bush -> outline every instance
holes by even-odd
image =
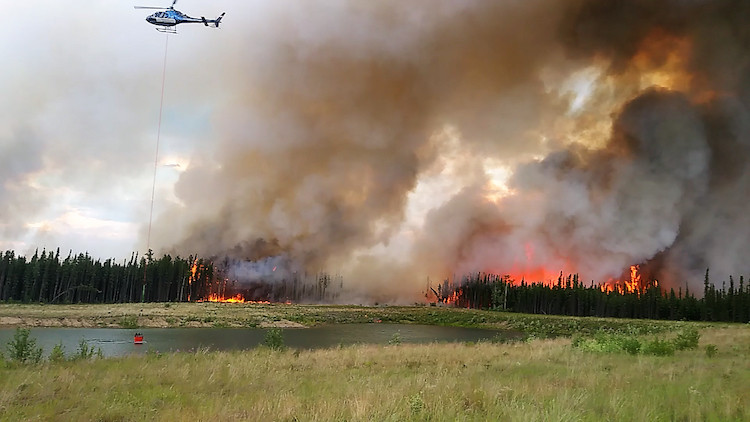
[[[423,398],[421,394],[416,394],[411,396],[408,401],[409,406],[411,413],[415,415],[421,413],[425,408],[425,404]]]
[[[86,341],[82,338],[79,343],[77,351],[71,358],[71,360],[88,360],[92,358],[96,352],[97,356],[102,356],[101,349],[98,347],[98,351],[92,347],[89,346]]]
[[[120,319],[119,324],[122,328],[127,329],[134,329],[139,327],[138,324],[138,320],[137,316],[122,316]]]
[[[644,344],[641,350],[643,354],[649,355],[660,356],[670,356],[674,355],[675,347],[673,343],[669,341],[662,339],[655,339]]]
[[[717,351],[717,349],[716,345],[712,344],[709,344],[705,346],[705,351],[706,355],[708,358],[712,358],[716,355]]]
[[[284,350],[285,348],[283,337],[283,330],[277,327],[269,328],[265,335],[264,340],[264,345],[268,347],[273,350]]]
[[[693,327],[689,327],[684,329],[678,333],[677,337],[673,340],[674,348],[679,351],[682,350],[692,350],[697,348],[699,343],[700,335],[697,329]]]
[[[393,334],[391,338],[388,342],[389,345],[400,345],[402,342],[402,340],[400,332],[397,332]]]
[[[53,363],[57,363],[61,362],[65,360],[64,348],[62,344],[62,342],[60,342],[54,346],[51,352],[49,357],[49,361]]]
[[[38,364],[41,360],[42,352],[42,348],[36,346],[36,339],[29,339],[30,332],[28,329],[22,328],[17,328],[13,338],[7,345],[7,349],[9,354],[9,358],[13,361],[26,364],[27,363]]]
[[[621,346],[624,351],[631,355],[636,355],[640,352],[641,348],[641,344],[639,340],[633,337],[624,337],[621,342]]]
[[[605,353],[617,353],[626,352],[633,355],[638,353],[641,347],[641,343],[636,338],[619,334],[611,334],[599,333],[594,338],[588,339],[577,336],[573,338],[572,346],[587,351]]]

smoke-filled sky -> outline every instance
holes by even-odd
[[[554,278],[560,272],[579,272],[583,280],[607,281],[633,265],[675,287],[688,281],[695,290],[708,266],[717,277],[747,274],[750,227],[745,209],[750,180],[744,163],[750,156],[748,3],[740,0],[651,0],[400,1],[248,2],[183,0],[176,7],[193,16],[226,14],[220,30],[182,24],[169,41],[154,220],[150,246],[159,252],[190,253],[245,261],[241,271],[257,274],[263,263],[280,262],[311,271],[342,273],[352,297],[368,300],[409,301],[419,296],[428,281],[480,270],[534,279]],[[109,258],[145,250],[166,35],[156,32],[130,4],[90,0],[76,3],[76,8],[51,2],[5,5],[0,44],[2,54],[0,136],[0,248],[22,250],[60,246]]]

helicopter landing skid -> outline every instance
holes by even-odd
[[[156,30],[163,33],[173,34],[177,34],[177,32],[176,28],[172,27],[167,27],[161,28],[157,27]]]

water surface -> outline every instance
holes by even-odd
[[[37,345],[42,347],[46,357],[56,344],[62,342],[66,355],[75,353],[82,338],[90,346],[101,349],[104,356],[120,356],[145,353],[150,350],[156,352],[193,351],[199,348],[208,348],[212,350],[236,350],[251,349],[261,344],[268,329],[254,328],[148,328],[138,329],[86,328],[30,328],[30,337],[36,339]],[[418,325],[384,324],[344,324],[321,326],[309,328],[283,328],[284,344],[292,348],[305,349],[327,348],[355,344],[387,344],[397,338],[402,343],[463,342],[487,341],[499,337],[510,338],[518,335],[513,332],[504,330]],[[5,345],[13,338],[14,328],[0,328],[0,347],[5,351]],[[144,345],[133,345],[133,336],[136,331],[144,334]]]

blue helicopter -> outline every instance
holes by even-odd
[[[173,0],[170,7],[135,6],[136,9],[158,9],[163,11],[157,12],[150,15],[146,18],[147,22],[157,26],[157,31],[168,33],[177,33],[176,29],[176,25],[183,23],[202,23],[206,26],[218,28],[221,21],[225,13],[214,19],[209,20],[204,17],[198,18],[194,18],[174,9],[177,0]]]

